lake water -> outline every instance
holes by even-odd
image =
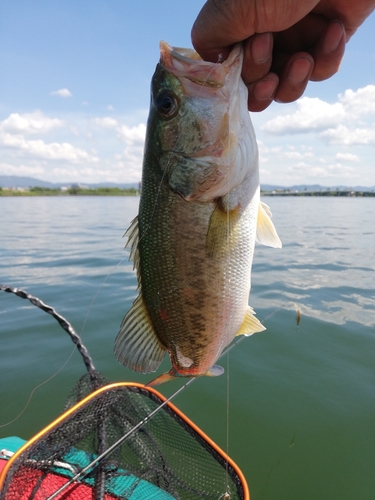
[[[375,493],[375,198],[263,198],[271,206],[274,221],[283,244],[282,250],[257,246],[252,274],[251,304],[267,328],[265,332],[245,339],[230,352],[228,361],[220,360],[228,374],[216,379],[202,377],[176,397],[174,403],[226,450],[227,420],[227,385],[229,380],[229,453],[243,471],[249,484],[252,500],[374,500]],[[87,346],[97,368],[112,381],[138,381],[146,383],[151,377],[136,374],[118,364],[113,355],[113,343],[123,316],[136,296],[136,279],[121,236],[137,212],[139,199],[135,197],[0,197],[0,282],[22,288],[51,305],[71,322]],[[0,437],[15,435],[28,438],[58,415],[70,390],[85,369],[68,336],[51,317],[20,298],[0,291]],[[167,397],[183,384],[178,380],[159,387]],[[296,307],[301,311],[300,326],[296,321]],[[159,372],[167,370],[170,362],[166,359]],[[16,419],[37,387],[25,411]]]

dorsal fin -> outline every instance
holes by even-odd
[[[160,341],[155,332],[150,318],[143,300],[141,282],[139,250],[138,246],[139,242],[139,238],[138,215],[132,221],[124,236],[128,238],[125,248],[130,248],[129,260],[133,260],[133,268],[137,271],[138,288],[139,294],[132,306],[122,321],[119,332],[116,338],[114,350],[116,358],[125,366],[142,373],[148,373],[156,371],[162,361],[165,354],[166,348]]]
[[[276,248],[281,248],[282,244],[276,231],[274,225],[271,220],[272,214],[269,207],[264,202],[260,202],[258,211],[257,224],[256,239],[257,243]]]
[[[126,243],[125,248],[129,248],[130,250],[129,260],[133,260],[133,269],[135,269],[137,273],[138,287],[140,291],[141,284],[141,280],[139,262],[139,252],[138,247],[139,239],[138,216],[136,216],[131,222],[130,226],[123,236],[128,238]]]
[[[148,373],[156,371],[162,361],[165,354],[166,348],[160,341],[155,332],[143,301],[141,292],[134,302],[131,308],[123,319],[119,332],[116,338],[114,352],[117,359],[125,366],[142,373]]]

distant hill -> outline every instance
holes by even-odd
[[[34,187],[36,186],[48,188],[52,188],[59,187],[55,185],[55,184],[30,177],[10,176],[0,175],[0,186],[4,188],[5,187]]]
[[[99,183],[71,182],[67,182],[53,183],[35,178],[31,177],[0,175],[0,187],[21,187],[19,188],[32,187],[57,188],[64,186],[78,185],[83,185],[92,188],[106,187],[133,188],[138,189],[139,185],[138,183],[125,183],[121,184],[106,182]],[[286,186],[277,185],[261,184],[261,189],[265,191],[283,190],[304,191],[335,190],[347,190],[349,189],[355,191],[375,191],[375,186],[341,186],[343,185],[327,187],[318,184],[310,185],[304,184],[300,185]]]
[[[128,183],[120,184],[107,182],[99,183],[89,183],[81,182],[77,183],[76,181],[68,182],[53,183],[35,178],[31,177],[16,176],[12,176],[0,175],[0,187],[4,188],[7,187],[18,187],[22,188],[31,187],[55,188],[59,188],[63,186],[80,185],[84,185],[90,188],[109,187],[130,188],[134,188],[138,189],[140,183]]]

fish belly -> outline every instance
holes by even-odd
[[[229,232],[219,249],[212,256],[207,250],[207,237],[216,203],[187,202],[161,182],[155,190],[155,181],[144,184],[139,216],[139,236],[140,270],[143,299],[158,337],[169,351],[173,367],[180,375],[200,375],[207,372],[227,345],[232,341],[245,317],[250,289],[250,277],[255,237],[255,212],[257,200],[253,198],[243,207],[233,232]]]

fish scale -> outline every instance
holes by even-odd
[[[270,209],[260,202],[258,152],[254,132],[247,109],[247,89],[240,77],[244,49],[238,44],[222,65],[205,62],[189,49],[174,49],[162,41],[160,60],[152,80],[152,96],[146,136],[139,215],[127,232],[139,283],[139,295],[123,320],[115,344],[116,358],[126,366],[143,373],[155,372],[168,350],[172,369],[149,383],[155,385],[179,376],[219,375],[224,371],[214,363],[237,334],[251,334],[264,329],[248,304],[251,270],[255,241],[277,247],[281,244],[270,218]]]

